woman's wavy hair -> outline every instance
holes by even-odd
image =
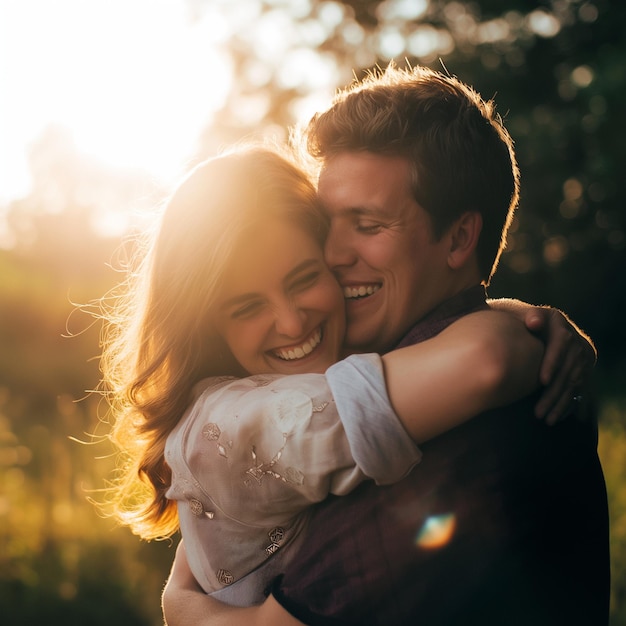
[[[247,145],[199,164],[177,188],[167,203],[156,234],[140,246],[139,258],[121,286],[101,302],[100,313],[104,320],[101,365],[103,376],[103,390],[109,401],[111,420],[110,437],[120,454],[120,460],[105,503],[119,520],[145,539],[168,538],[178,527],[176,504],[164,497],[171,481],[171,472],[164,459],[165,441],[191,402],[193,385],[207,376],[244,375],[211,323],[213,304],[230,257],[237,252],[237,241],[243,233],[253,231],[256,225],[272,219],[287,220],[309,233],[323,246],[329,225],[318,204],[314,186],[289,155],[273,148]]]
[[[467,211],[477,211],[482,215],[483,228],[477,248],[477,258],[483,283],[488,284],[497,266],[519,196],[519,171],[513,149],[513,142],[496,111],[494,101],[484,101],[476,91],[456,78],[422,67],[399,69],[392,63],[383,71],[371,72],[363,79],[338,93],[329,109],[314,116],[306,128],[295,138],[305,145],[299,146],[321,165],[342,151],[364,151],[390,156],[400,156],[408,159],[412,168],[412,190],[415,201],[431,216],[434,238],[439,239],[460,215]]]

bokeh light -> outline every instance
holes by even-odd
[[[442,547],[449,543],[453,537],[456,526],[456,518],[454,514],[450,513],[446,514],[441,514],[430,516],[426,519],[416,538],[416,546],[425,549],[437,549]]]

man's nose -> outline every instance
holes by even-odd
[[[344,266],[348,266],[354,264],[355,260],[354,250],[350,242],[350,238],[349,233],[342,229],[331,226],[326,242],[324,251],[325,261],[331,270]]]

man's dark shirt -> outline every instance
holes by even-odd
[[[383,625],[423,624],[427,626],[474,625],[580,625],[593,626],[607,624],[609,595],[608,514],[605,482],[597,455],[597,429],[593,420],[582,421],[572,418],[551,427],[533,416],[534,396],[512,405],[482,414],[467,423],[421,446],[424,458],[408,477],[388,488],[366,483],[347,496],[330,498],[313,509],[302,550],[271,590],[275,597],[293,615],[308,624],[344,624]],[[486,307],[484,290],[479,286],[449,300],[413,328],[399,345],[408,345],[430,338],[461,316]]]

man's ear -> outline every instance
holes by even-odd
[[[448,264],[453,269],[459,269],[465,265],[475,252],[482,229],[482,217],[480,213],[476,211],[467,211],[452,225],[450,232],[450,247],[448,255]]]

